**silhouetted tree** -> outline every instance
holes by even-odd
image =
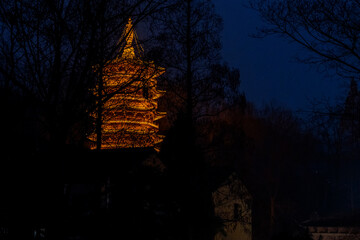
[[[318,211],[324,203],[324,197],[327,188],[325,174],[318,166],[322,164],[323,156],[321,142],[314,136],[310,130],[304,127],[302,121],[295,116],[291,111],[275,106],[268,106],[264,109],[257,110],[248,102],[245,106],[240,102],[223,112],[217,117],[212,118],[210,122],[204,122],[203,127],[208,130],[208,138],[204,138],[208,143],[204,144],[207,148],[206,155],[212,165],[218,169],[222,168],[237,172],[242,181],[252,196],[252,230],[254,239],[267,239],[282,230],[284,222],[305,220],[312,211]]]
[[[170,121],[173,125],[168,132],[161,151],[161,156],[167,170],[171,184],[175,189],[170,192],[179,206],[179,212],[176,219],[179,223],[173,225],[181,238],[186,239],[198,238],[203,239],[211,239],[215,233],[216,226],[219,222],[215,219],[211,193],[214,189],[214,184],[211,178],[210,166],[200,138],[202,130],[200,118],[206,116],[215,114],[222,110],[225,102],[237,95],[239,80],[239,72],[222,63],[220,56],[221,43],[220,45],[221,18],[215,13],[213,3],[208,0],[188,0],[184,1],[172,0],[173,6],[165,11],[159,12],[151,22],[151,33],[156,37],[152,43],[152,48],[147,54],[160,60],[159,64],[165,68],[164,85],[166,92],[165,98]],[[206,135],[206,129],[203,133]]]
[[[360,140],[360,95],[356,81],[353,78],[350,83],[350,88],[344,104],[344,108],[343,113],[341,119],[341,125],[342,131],[347,135],[349,143],[349,141],[354,144],[358,143]]]
[[[169,106],[177,108],[172,114],[176,117],[180,110],[193,120],[205,115],[214,114],[214,112],[218,112],[224,99],[229,99],[237,94],[237,89],[239,82],[239,72],[222,63],[220,55],[221,45],[219,32],[222,30],[222,20],[215,12],[213,3],[209,0],[188,0],[184,1],[172,0],[173,6],[165,11],[159,13],[151,23],[152,33],[156,36],[154,46],[148,55],[154,55],[163,61],[160,64],[166,68],[165,81],[165,87],[168,92],[166,98],[169,102]]]
[[[359,207],[356,203],[360,196],[356,186],[360,180],[357,173],[360,165],[359,161],[360,153],[359,149],[360,145],[360,96],[357,84],[353,78],[350,84],[350,88],[344,104],[343,110],[340,121],[340,125],[341,133],[343,140],[343,157],[342,161],[347,169],[345,173],[348,179],[348,188],[347,194],[350,209],[354,212]]]
[[[278,35],[298,44],[308,50],[308,55],[301,57],[300,61],[325,67],[335,71],[341,78],[351,78],[351,89],[345,103],[339,103],[335,106],[330,105],[328,101],[320,104],[314,103],[312,123],[317,134],[321,137],[329,155],[329,168],[331,169],[332,187],[336,186],[338,192],[349,188],[347,193],[338,193],[338,206],[351,205],[354,210],[354,195],[353,180],[344,180],[355,175],[350,172],[357,168],[355,162],[349,163],[350,159],[357,159],[359,153],[357,145],[358,141],[358,109],[356,102],[357,96],[356,83],[359,79],[360,70],[359,65],[360,60],[359,53],[359,38],[360,30],[358,26],[360,7],[359,1],[335,0],[296,1],[259,0],[248,3],[257,10],[268,25],[261,29],[257,36]]]
[[[304,1],[298,0],[293,1],[291,0],[282,1],[274,0],[269,1],[263,0],[256,0],[248,3],[259,12],[262,18],[268,23],[267,27],[262,28],[259,34],[260,36],[279,35],[284,37],[300,45],[309,51],[310,55],[301,59],[303,62],[314,64],[324,64],[334,69],[341,75],[346,77],[352,76],[357,78],[360,71],[359,64],[360,60],[359,53],[359,37],[360,31],[358,26],[360,6],[359,1],[337,0],[314,0],[316,1],[308,0]]]
[[[314,104],[313,110],[310,118],[309,125],[322,141],[323,146],[325,151],[328,155],[327,160],[328,172],[327,177],[331,183],[331,189],[337,197],[336,199],[329,199],[334,206],[333,207],[338,208],[343,211],[353,211],[359,207],[356,204],[356,200],[359,196],[359,192],[355,189],[358,182],[356,171],[359,167],[358,159],[359,153],[359,145],[358,128],[359,124],[358,115],[358,90],[355,80],[351,80],[348,93],[345,101],[332,107],[327,101]]]
[[[8,209],[5,217],[11,216],[8,222],[20,235],[23,226],[30,228],[40,222],[45,222],[45,227],[54,238],[61,238],[62,230],[62,191],[63,169],[67,167],[65,172],[76,165],[75,161],[81,160],[84,156],[74,158],[72,150],[62,154],[55,150],[63,149],[66,143],[81,145],[89,132],[93,130],[93,123],[89,116],[98,105],[93,93],[93,89],[99,79],[94,70],[94,66],[103,64],[123,48],[123,42],[119,41],[123,28],[130,16],[136,16],[136,24],[157,10],[164,1],[151,0],[117,1],[93,0],[88,1],[78,0],[70,1],[22,0],[8,1],[0,1],[0,80],[2,113],[1,129],[6,145],[1,146],[1,163],[7,173],[1,177],[2,194],[1,209]],[[12,223],[12,219],[25,219],[19,224]],[[68,165],[62,164],[68,159],[74,160]],[[52,211],[52,217],[46,214]],[[31,229],[27,232],[32,235]],[[103,100],[110,97],[106,95]]]
[[[123,44],[123,40],[119,41],[123,28],[130,16],[137,16],[135,24],[156,11],[165,1],[140,0],[132,1],[86,1],[78,0],[69,2],[60,0],[51,2],[40,0],[34,1],[18,0],[16,1],[2,1],[0,11],[0,29],[1,33],[0,50],[1,65],[0,72],[3,86],[17,91],[23,95],[29,96],[38,102],[40,128],[43,136],[56,145],[84,141],[86,134],[91,127],[91,122],[88,116],[94,109],[99,99],[94,99],[92,89],[102,78],[94,73],[94,65],[102,66],[107,60],[111,59]]]

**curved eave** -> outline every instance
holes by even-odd
[[[126,106],[126,110],[131,110],[136,111],[147,112],[156,110],[156,108],[154,107],[140,107],[130,106]]]
[[[128,100],[140,102],[148,101],[150,100],[143,97],[131,96],[127,96],[129,95],[123,94],[125,95],[118,98],[120,100]],[[156,101],[151,101],[154,102]],[[151,100],[153,100],[152,98]]]
[[[159,128],[159,126],[155,124],[147,122],[139,121],[133,121],[119,120],[115,120],[111,121],[112,120],[108,121],[107,120],[106,124],[131,124],[138,125],[147,126],[157,129]]]
[[[166,116],[166,112],[157,112],[157,114],[154,118],[154,122],[155,121],[159,120],[165,117]]]
[[[106,130],[108,131],[104,132],[104,135],[108,134],[119,133],[124,134],[128,134],[145,135],[156,135],[158,131],[156,130],[142,131],[138,130],[126,129],[125,130],[121,129],[120,131],[116,129],[111,129],[113,130]]]
[[[156,90],[156,92],[152,98],[154,100],[158,99],[163,96],[166,92],[167,91],[160,90]]]

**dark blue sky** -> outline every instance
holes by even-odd
[[[247,99],[260,107],[264,104],[271,102],[281,106],[289,108],[293,110],[307,110],[310,106],[312,99],[330,98],[339,101],[347,90],[337,76],[331,78],[322,73],[318,72],[315,67],[297,62],[294,57],[305,51],[295,44],[291,43],[284,39],[273,37],[269,37],[261,39],[253,38],[248,35],[256,33],[256,27],[261,27],[264,23],[255,11],[244,7],[245,0],[213,0],[218,14],[222,16],[224,22],[223,39],[223,57],[226,62],[240,70],[241,80],[241,90],[245,92]]]

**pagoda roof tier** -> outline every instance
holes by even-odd
[[[157,129],[159,128],[159,126],[150,122],[140,121],[135,121],[119,120],[110,120],[106,122],[109,124],[122,124],[126,125],[124,124],[138,125],[147,126]]]
[[[130,94],[115,94],[113,97],[108,100],[108,101],[115,100],[119,100],[119,99],[124,101],[141,102],[147,102],[156,103],[155,99],[148,99],[144,97],[130,96]]]
[[[102,144],[102,149],[107,150],[111,150],[117,148],[128,148],[126,149],[135,148],[139,148],[154,147],[154,148],[157,152],[160,149],[153,146],[160,144],[163,140],[161,138],[160,140],[158,139],[149,141],[148,139],[145,139],[141,141],[138,140],[136,143],[130,141],[118,143],[106,143],[105,140]],[[92,148],[95,149],[95,147]]]
[[[154,147],[154,145],[158,145],[159,144],[164,140],[160,138],[155,138],[155,135],[154,138],[149,138],[137,139],[137,141],[135,142],[127,140],[118,141],[116,140],[109,140],[109,142],[108,143],[105,139],[102,145],[102,149],[106,149],[123,148],[128,148],[147,147]]]
[[[153,111],[158,108],[157,107],[158,104],[157,103],[153,103],[151,102],[145,105],[140,102],[130,104],[126,104],[118,106],[114,105],[116,104],[112,102],[107,102],[105,105],[108,110],[113,111],[120,110],[124,111],[129,110],[129,111],[134,110],[149,111]]]
[[[107,106],[108,105],[114,104],[118,101],[122,101],[124,103],[120,105],[122,106],[128,104],[134,104],[139,105],[137,104],[142,104],[145,106],[156,106],[158,105],[156,100],[143,98],[139,98],[126,96],[121,97],[119,96],[115,96],[106,101]]]
[[[109,101],[116,101],[120,100],[125,101],[142,102],[148,102],[155,103],[158,101],[155,101],[163,95],[163,93],[156,93],[151,96],[152,97],[146,98],[142,95],[144,94],[140,94],[134,95],[136,94],[131,94],[136,96],[129,96],[130,94],[113,94],[115,95],[108,100]]]
[[[108,115],[108,119],[115,118],[120,118],[136,116],[138,115],[143,116],[152,116],[159,115],[157,111],[156,110],[148,111],[129,110],[124,110],[120,109],[119,110],[109,111],[109,114],[108,112],[104,112]],[[105,118],[103,119],[106,119],[106,117],[104,116]]]
[[[113,91],[108,91],[108,93],[114,93],[114,97],[113,95],[112,99],[135,100],[140,101],[156,100],[163,96],[166,92],[166,91],[154,89],[148,89],[148,93],[149,97],[144,97],[143,88],[144,87],[139,87],[138,89],[134,89],[134,91],[130,91],[126,92],[121,91],[117,93],[115,93],[118,90],[116,89],[111,90]]]
[[[157,115],[154,111],[154,113],[150,113],[140,114],[136,113],[132,114],[122,114],[119,116],[111,116],[106,120],[104,120],[104,123],[111,123],[116,122],[121,120],[141,122],[151,122],[155,121],[153,120],[156,116]]]
[[[126,106],[126,110],[134,110],[144,112],[155,111],[156,109],[156,107],[152,106],[151,107],[141,106],[142,107],[138,106]]]
[[[131,135],[135,137],[136,136],[142,137],[147,136],[158,136],[156,132],[155,131],[149,132],[143,131],[129,130],[125,130],[124,128],[124,131],[110,132],[104,133],[104,137],[107,138],[105,137],[122,136]]]
[[[157,91],[157,84],[151,79],[147,78],[139,77],[128,79],[119,79],[122,77],[115,77],[117,78],[110,77],[104,80],[104,89],[108,90],[117,91],[120,93],[124,92],[121,90],[131,90],[134,92],[145,87],[146,87],[151,91]]]
[[[110,126],[106,127],[108,128],[103,129],[103,134],[104,136],[109,135],[113,135],[113,134],[121,136],[121,134],[128,133],[136,133],[136,135],[140,133],[145,134],[157,134],[158,130],[154,128],[150,128],[142,126],[139,126],[131,128],[126,128],[126,126],[121,128],[114,128]],[[133,126],[132,124],[131,126]]]
[[[136,134],[136,136],[132,135],[135,133],[121,133],[121,136],[123,136],[123,138],[118,138],[113,135],[108,135],[102,136],[105,144],[114,146],[115,145],[119,146],[120,145],[125,145],[129,147],[133,147],[137,145],[151,144],[152,145],[157,144],[163,141],[163,137],[156,134],[139,134],[141,133]],[[130,141],[131,137],[135,137],[137,140],[136,142]]]
[[[120,93],[124,92],[121,90],[131,88],[135,93],[137,89],[142,89],[145,85],[150,89],[148,90],[156,89],[156,85],[152,85],[154,84],[148,79],[143,77],[138,77],[131,79],[124,79],[120,80],[121,77],[117,78],[113,78],[105,79],[104,84],[105,82],[104,89],[110,89],[114,91],[119,91],[119,93]]]
[[[166,113],[164,112],[152,112],[148,113],[144,112],[144,113],[145,114],[140,117],[139,118],[137,114],[135,117],[136,112],[132,112],[135,114],[131,115],[127,114],[126,115],[122,114],[123,112],[121,114],[112,116],[109,117],[108,120],[104,120],[104,123],[111,123],[120,121],[122,119],[126,119],[127,121],[144,122],[150,122],[157,121],[161,119],[166,116]],[[140,118],[143,121],[139,121]]]
[[[133,77],[138,75],[141,76],[145,76],[155,78],[161,75],[165,72],[165,69],[156,65],[153,61],[149,62],[134,58],[135,59],[127,59],[117,58],[106,62],[103,70],[105,77],[109,72],[108,76],[119,76],[123,77],[128,76]]]

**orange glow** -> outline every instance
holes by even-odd
[[[163,136],[157,135],[159,127],[155,122],[165,116],[166,113],[156,111],[158,106],[157,100],[166,92],[157,89],[157,82],[156,78],[165,72],[165,69],[157,66],[152,62],[147,62],[140,59],[136,56],[133,45],[133,41],[136,36],[130,19],[125,28],[123,35],[125,39],[125,46],[121,55],[106,63],[103,69],[103,73],[104,93],[111,97],[104,103],[103,107],[101,149],[133,148],[152,147],[157,148],[158,144],[162,142]],[[92,143],[91,149],[96,149],[96,134],[92,134],[89,139]],[[96,112],[92,114],[96,118]],[[140,50],[142,46],[137,46]]]

